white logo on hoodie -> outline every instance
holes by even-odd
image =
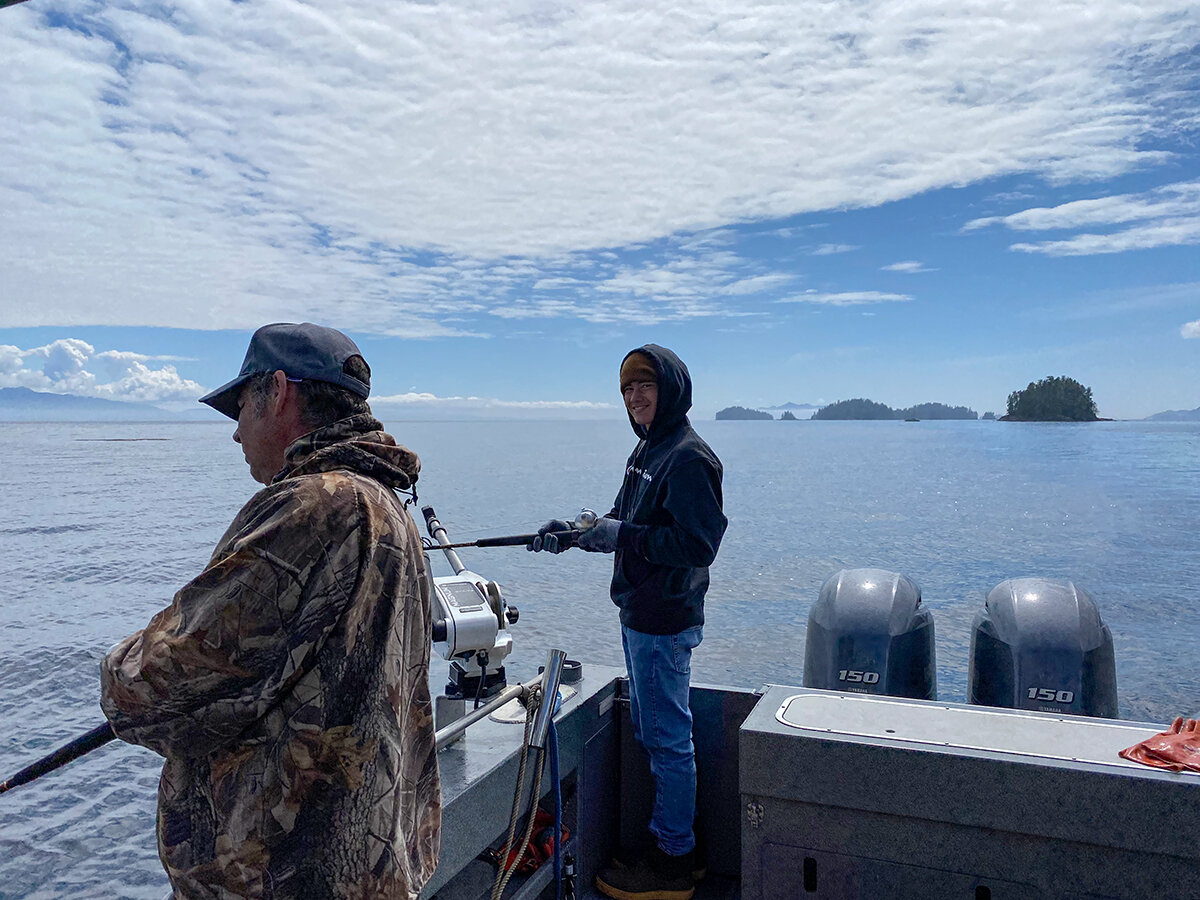
[[[627,473],[631,473],[639,476],[648,483],[653,483],[653,476],[647,470],[641,469],[631,464],[627,469]]]

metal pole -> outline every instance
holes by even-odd
[[[471,725],[485,717],[515,697],[522,696],[536,688],[542,683],[544,675],[540,675],[530,681],[510,686],[502,691],[486,703],[436,732],[436,749],[439,750],[456,738]]]
[[[529,745],[536,749],[544,749],[547,733],[557,699],[563,665],[566,658],[565,651],[551,648],[543,676],[543,697],[532,727]]]
[[[461,574],[466,568],[451,547],[446,531],[437,518],[432,505],[421,508],[430,536],[439,544],[456,575]]]

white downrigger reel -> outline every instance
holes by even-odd
[[[426,549],[441,549],[454,572],[451,576],[432,577],[428,556],[426,561],[433,612],[432,634],[435,652],[450,663],[449,678],[444,695],[437,697],[436,716],[440,726],[463,716],[468,699],[476,705],[502,691],[507,685],[504,662],[513,647],[509,626],[518,622],[519,610],[507,603],[498,584],[466,569],[453,548],[460,546],[525,546],[537,535],[522,535],[453,545],[431,506],[424,506],[422,511],[432,542]],[[597,514],[585,508],[573,521],[570,536],[593,527]]]

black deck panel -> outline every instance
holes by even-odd
[[[438,869],[421,894],[422,899],[437,896],[445,900],[474,900],[476,882],[487,881],[484,864],[474,862],[482,849],[499,843],[507,832],[512,807],[524,731],[521,724],[496,722],[489,718],[470,726],[462,739],[443,748],[438,755],[443,801],[442,845]],[[591,782],[604,757],[606,744],[615,744],[616,734],[612,710],[622,669],[585,664],[581,681],[570,686],[578,692],[566,702],[555,718],[558,733],[561,777],[572,785]],[[581,851],[588,838],[571,818],[564,823],[577,835]],[[542,786],[543,803],[552,788],[548,764]],[[598,758],[590,767],[584,759]]]

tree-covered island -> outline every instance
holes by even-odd
[[[733,406],[718,411],[714,417],[718,420],[773,420],[774,417],[769,413],[763,411],[737,406]]]
[[[885,420],[926,419],[949,420],[947,419],[972,420],[978,419],[978,414],[973,410],[961,406],[953,407],[939,403],[925,403],[902,409],[893,409],[887,405],[862,398],[836,402],[822,408],[811,417],[815,420]]]
[[[1100,422],[1091,389],[1066,376],[1050,376],[1030,383],[1026,389],[1011,392],[1007,401],[1007,414],[1000,421]]]

